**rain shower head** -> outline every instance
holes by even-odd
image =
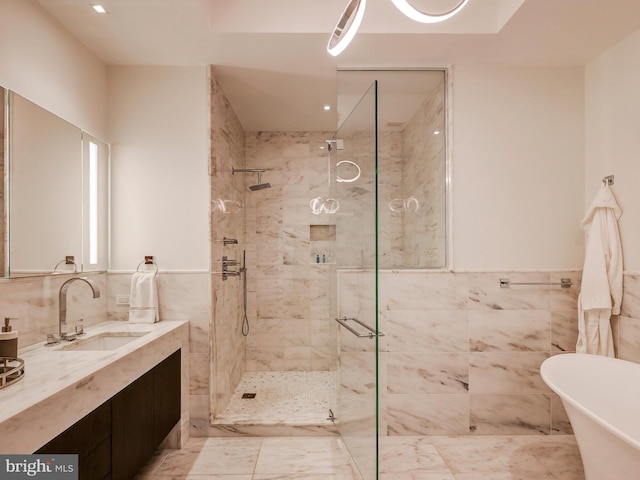
[[[249,190],[253,191],[271,188],[270,183],[261,183],[261,174],[267,170],[263,169],[236,169],[232,167],[232,174],[239,173],[258,173],[258,182],[256,185],[248,186]]]
[[[255,185],[249,186],[249,189],[252,191],[260,190],[264,189],[271,188],[271,187],[270,183],[260,183]]]

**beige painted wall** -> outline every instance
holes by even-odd
[[[581,267],[583,258],[583,239],[579,224],[584,212],[584,73],[582,68],[536,67],[515,67],[458,65],[453,68],[452,148],[453,268],[458,271],[471,271],[510,269],[568,269]]]
[[[8,88],[99,138],[107,140],[106,123],[106,67],[35,2],[24,0],[1,0],[0,5],[0,85]]]
[[[589,64],[586,69],[586,151],[585,174],[585,202],[582,209],[589,207],[604,176],[615,174],[615,183],[612,189],[623,212],[619,222],[624,260],[624,271],[632,273],[640,273],[640,191],[638,184],[640,177],[640,136],[638,130],[640,121],[640,29]]]
[[[206,67],[166,67],[114,66],[108,68],[109,125],[111,144],[111,271],[134,270],[145,255],[154,255],[161,270],[209,271],[209,203],[207,117],[207,78]]]

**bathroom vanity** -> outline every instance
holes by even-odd
[[[35,452],[44,454],[67,453],[78,453],[80,479],[101,480],[116,478],[125,480],[132,479],[145,464],[165,438],[180,420],[180,362],[181,351],[177,350],[127,387]]]
[[[126,322],[105,322],[89,329],[85,338],[53,347],[46,347],[41,343],[20,351],[19,355],[25,362],[25,375],[22,381],[0,391],[0,450],[3,454],[18,453],[78,453],[81,471],[90,469],[92,479],[132,478],[170,432],[174,447],[180,447],[188,436],[188,321],[162,321],[155,324],[130,324]]]

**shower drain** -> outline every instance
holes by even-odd
[[[245,399],[254,399],[256,397],[256,393],[243,393],[242,398]]]

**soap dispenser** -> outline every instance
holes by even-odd
[[[5,317],[4,324],[0,333],[0,357],[13,358],[17,358],[18,346],[18,332],[12,330],[10,323],[11,320],[15,320],[15,318]]]

